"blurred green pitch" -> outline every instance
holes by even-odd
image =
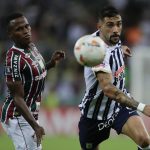
[[[43,150],[51,150],[49,149],[56,150],[80,150],[80,147],[78,141],[78,137],[71,137],[60,135],[61,136],[50,137],[46,137],[45,135],[43,142],[42,141],[43,146]],[[102,143],[101,148],[101,150],[137,150],[137,146],[129,139],[126,137],[120,136],[116,136],[118,137],[112,137],[108,140]],[[0,135],[0,150],[14,150],[12,143],[6,134],[2,134],[4,135]]]

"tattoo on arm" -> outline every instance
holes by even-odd
[[[102,88],[105,95],[110,98],[113,99],[119,103],[128,107],[130,107],[136,109],[139,103],[140,102],[138,102],[132,98],[131,98],[125,94],[115,86],[112,83],[112,76],[110,74],[102,72],[98,72],[98,78],[101,88]]]
[[[122,104],[126,106],[131,107],[135,109],[136,109],[139,103],[140,102],[135,101],[134,99],[127,96],[121,91],[118,89],[117,89],[114,94],[115,96],[116,101],[117,101]]]

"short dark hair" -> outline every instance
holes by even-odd
[[[7,30],[9,27],[9,25],[10,21],[11,21],[17,18],[25,16],[22,14],[24,13],[19,12],[15,12],[7,16],[6,17],[5,23]]]
[[[106,17],[113,17],[117,15],[119,15],[119,13],[117,9],[112,6],[107,6],[105,7],[101,10],[99,15],[99,19],[102,20]]]

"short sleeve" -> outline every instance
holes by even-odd
[[[13,81],[13,82],[22,80],[21,71],[22,66],[21,59],[21,55],[18,53],[16,53],[12,51],[13,52],[8,53],[6,57],[5,69],[5,73],[6,81]]]
[[[103,63],[93,67],[92,68],[93,71],[96,72],[103,71],[101,72],[111,73],[112,72],[110,66],[109,61],[110,57],[110,53],[108,52],[106,52],[106,55],[104,59]]]

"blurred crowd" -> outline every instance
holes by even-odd
[[[66,106],[74,105],[76,107],[84,93],[83,67],[78,64],[75,60],[73,53],[73,48],[76,40],[80,37],[86,34],[90,34],[96,31],[97,16],[101,8],[109,4],[114,6],[121,12],[123,19],[123,28],[122,39],[123,43],[132,48],[139,45],[150,45],[149,38],[150,40],[150,1],[146,0],[80,0],[14,0],[16,1],[8,0],[0,0],[0,19],[1,17],[0,26],[0,102],[2,103],[6,94],[7,90],[4,79],[4,62],[6,51],[10,48],[12,44],[8,38],[4,28],[3,23],[4,17],[8,14],[12,12],[23,12],[28,19],[32,27],[33,39],[39,50],[47,62],[50,58],[52,53],[56,50],[66,50],[66,59],[60,64],[55,68],[49,71],[43,95],[44,100],[43,105],[51,107],[59,106],[60,105]],[[127,84],[128,88],[129,86],[128,82]]]

